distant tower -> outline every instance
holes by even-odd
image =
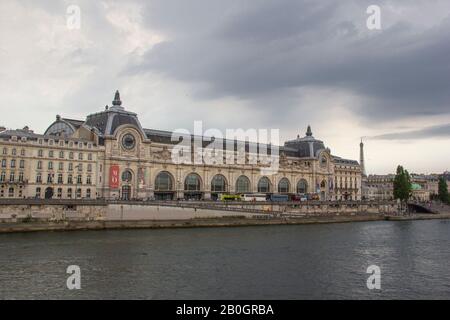
[[[366,176],[365,164],[364,159],[364,145],[361,137],[360,148],[360,161],[361,171],[363,176]]]

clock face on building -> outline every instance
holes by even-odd
[[[122,145],[125,149],[129,150],[133,149],[136,143],[135,138],[132,134],[125,134],[122,139]]]

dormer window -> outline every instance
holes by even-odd
[[[327,159],[325,155],[324,157],[323,154],[320,159],[320,164],[322,167],[326,167],[328,162],[327,163]]]

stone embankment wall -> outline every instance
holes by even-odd
[[[396,205],[391,203],[375,204],[351,203],[346,204],[340,203],[293,204],[239,204],[207,203],[189,204],[169,203],[165,204],[145,203],[104,203],[100,205],[86,204],[48,204],[17,204],[0,204],[0,221],[11,222],[27,219],[50,221],[71,220],[106,220],[110,221],[117,220],[176,220],[233,217],[237,216],[251,218],[258,216],[288,217],[292,218],[314,216],[337,216],[374,215],[392,214],[396,212]]]

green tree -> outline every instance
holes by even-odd
[[[411,185],[411,181],[410,176],[408,171],[404,169],[400,164],[397,168],[396,176],[395,176],[393,184],[393,194],[395,199],[399,199],[401,203],[401,204],[403,208],[403,203],[407,204],[406,203],[410,197],[412,192]]]
[[[449,203],[450,201],[447,183],[446,179],[442,176],[439,178],[438,191],[438,196],[441,201],[445,203]]]

